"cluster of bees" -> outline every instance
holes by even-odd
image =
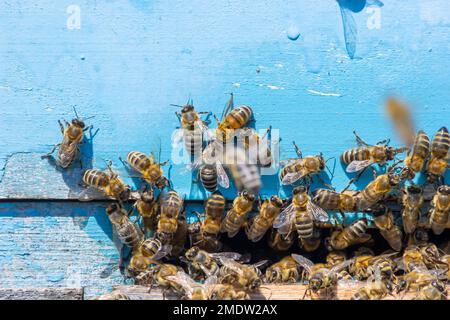
[[[450,259],[449,252],[443,251],[430,241],[429,228],[436,235],[443,233],[449,221],[450,207],[450,186],[445,184],[444,175],[449,166],[450,134],[444,126],[430,140],[425,132],[414,129],[409,108],[396,99],[389,99],[386,105],[388,113],[405,146],[398,148],[390,147],[388,140],[370,146],[355,133],[358,147],[346,151],[340,156],[347,172],[356,174],[343,191],[337,191],[319,178],[327,163],[322,154],[304,157],[294,141],[297,157],[281,161],[282,167],[279,177],[282,185],[293,185],[291,198],[281,199],[277,194],[263,200],[258,194],[261,187],[259,167],[270,165],[272,157],[270,148],[257,150],[254,163],[229,163],[214,156],[239,129],[238,138],[244,139],[243,150],[234,150],[237,157],[253,146],[245,141],[251,135],[258,141],[266,139],[247,126],[254,114],[250,106],[234,107],[232,95],[213,134],[207,134],[208,127],[190,101],[176,113],[180,121],[184,146],[193,155],[189,169],[199,171],[199,181],[210,194],[204,204],[204,213],[194,212],[198,221],[188,224],[184,209],[184,198],[174,189],[161,168],[166,164],[141,152],[131,151],[123,164],[143,179],[143,188],[134,191],[123,182],[109,163],[106,170],[87,169],[81,179],[88,188],[79,197],[88,201],[94,191],[116,200],[106,208],[106,212],[124,248],[129,248],[129,255],[122,254],[121,265],[126,275],[134,279],[135,284],[160,287],[186,299],[247,299],[264,284],[306,282],[308,287],[304,294],[324,294],[327,298],[339,281],[367,281],[354,295],[353,299],[380,299],[395,293],[415,291],[418,299],[445,299]],[[78,114],[72,123],[60,124],[64,139],[52,151],[59,150],[55,162],[62,168],[68,168],[80,154],[79,146],[87,129]],[[272,265],[268,259],[251,264],[251,256],[227,250],[223,240],[235,237],[242,229],[250,242],[259,242],[265,237],[271,250],[280,254],[282,259]],[[374,179],[361,190],[348,190],[366,169],[373,169]],[[239,192],[228,209],[225,198],[218,189],[230,187],[229,173],[232,177]],[[377,256],[370,247],[375,243],[369,228],[374,228],[390,248]],[[307,257],[320,249],[327,249],[326,262],[315,264]],[[346,223],[346,213],[363,212],[372,216],[373,222],[365,218]],[[126,294],[113,292],[98,299],[128,299]],[[342,224],[330,223],[331,212],[342,216]],[[421,186],[412,182],[418,173],[427,178]],[[325,187],[311,190],[312,179],[316,178]],[[383,174],[378,174],[373,165],[386,168]],[[291,252],[295,242],[303,255]],[[130,210],[124,209],[130,200],[135,201]],[[407,153],[403,160],[396,158],[400,153]],[[138,212],[136,221],[132,221],[134,211]]]

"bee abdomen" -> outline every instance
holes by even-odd
[[[205,189],[211,192],[212,192],[217,189],[217,171],[215,166],[213,165],[204,165],[200,170],[200,180],[202,183]]]
[[[419,131],[416,137],[414,144],[414,153],[418,154],[420,157],[424,159],[428,157],[430,150],[430,141],[427,135],[422,131],[423,130]]]
[[[300,213],[297,213],[295,224],[299,239],[307,239],[312,237],[313,235],[314,223],[309,214],[308,214],[304,212]]]
[[[104,187],[108,185],[109,183],[109,176],[105,173],[99,170],[95,169],[88,169],[90,170],[86,170],[83,176],[83,182],[88,185],[98,187]]]
[[[252,115],[252,110],[250,106],[246,106],[244,105],[232,110],[227,116],[225,121],[231,129],[238,129],[243,127],[250,119]]]
[[[223,217],[222,216],[225,208],[225,199],[221,194],[217,193],[216,193],[207,199],[205,206],[205,212],[207,216],[209,216],[214,219]]]
[[[318,189],[313,192],[313,196],[314,202],[316,202],[318,205],[324,209],[329,210],[334,210],[338,208],[339,206],[339,195],[335,192],[331,190],[325,189]]]
[[[366,221],[362,220],[358,220],[360,221],[357,221],[348,228],[347,236],[347,240],[350,242],[352,242],[357,239],[361,237],[366,231],[368,226],[367,225]]]
[[[136,151],[133,151],[128,154],[127,159],[128,162],[135,170],[142,171],[146,169],[151,166],[151,162],[149,158],[144,153]]]
[[[450,147],[450,136],[448,131],[446,127],[442,127],[436,134],[432,142],[432,155],[438,158],[445,158],[447,155],[449,151]]]
[[[368,160],[370,157],[370,151],[369,149],[364,147],[359,147],[361,148],[356,148],[345,151],[341,156],[341,161],[345,164],[349,164],[353,161],[357,161]]]
[[[197,154],[201,153],[202,148],[203,144],[203,134],[201,130],[185,130],[184,135],[184,142],[186,150],[190,152],[192,154]]]
[[[168,191],[170,192],[164,192],[161,196],[160,202],[161,206],[161,215],[163,215],[167,217],[177,218],[178,216],[181,212],[183,208],[183,200],[177,192],[173,190]]]
[[[431,214],[430,217],[430,224],[434,234],[438,235],[442,233],[445,229],[448,221],[449,219],[449,213],[447,212],[442,211],[434,209]]]
[[[141,246],[141,251],[144,256],[149,257],[153,257],[160,249],[162,245],[161,241],[159,239],[155,238],[151,238],[144,241]]]

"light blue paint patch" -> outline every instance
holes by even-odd
[[[292,25],[288,27],[286,33],[287,31],[287,36],[289,40],[296,41],[300,36],[300,31],[296,25]]]
[[[63,281],[65,277],[65,275],[64,273],[60,273],[58,274],[51,274],[47,276],[48,281],[49,281],[53,283],[58,283]]]

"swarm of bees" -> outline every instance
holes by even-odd
[[[270,284],[306,283],[306,290],[299,293],[299,298],[311,296],[332,299],[338,285],[360,284],[351,298],[357,300],[383,299],[390,296],[402,297],[413,291],[415,299],[438,300],[447,298],[446,283],[450,274],[450,245],[441,249],[430,240],[441,238],[450,221],[450,186],[445,184],[444,175],[450,164],[450,135],[446,127],[440,128],[431,140],[423,130],[415,131],[409,108],[397,99],[391,98],[386,102],[386,110],[404,146],[390,147],[388,138],[373,145],[368,144],[355,132],[357,147],[344,151],[340,158],[348,173],[354,176],[341,192],[321,179],[327,162],[322,154],[304,156],[294,141],[297,157],[280,161],[279,185],[292,186],[292,196],[284,199],[277,194],[264,199],[259,194],[262,186],[259,168],[273,164],[273,150],[267,147],[250,151],[267,139],[271,127],[263,137],[247,125],[253,120],[253,109],[245,104],[235,108],[232,94],[220,119],[216,117],[218,127],[212,131],[200,116],[210,112],[197,112],[191,100],[176,113],[180,123],[180,138],[191,159],[186,171],[198,171],[198,179],[193,181],[209,192],[202,211],[186,216],[184,197],[176,191],[162,168],[169,163],[138,151],[130,151],[123,165],[142,180],[143,188],[132,191],[108,162],[106,170],[88,169],[80,179],[87,188],[80,195],[80,200],[92,200],[93,191],[115,201],[105,210],[122,247],[120,267],[126,277],[143,286],[157,287],[182,299],[203,300],[221,300],[250,299],[251,295]],[[75,119],[65,126],[60,123],[63,139],[46,157],[59,148],[55,164],[63,168],[70,166],[79,155],[79,146],[87,129],[77,114]],[[350,186],[368,169],[373,171],[373,180],[359,190],[350,190]],[[239,192],[232,202],[226,200],[220,190],[230,188],[230,176]],[[130,299],[125,293],[110,293],[97,299]],[[252,252],[253,243],[263,246],[266,256]],[[363,213],[362,218],[346,221],[356,213]],[[311,190],[315,178],[322,187]],[[225,151],[231,143],[233,152],[231,156]],[[422,183],[418,183],[417,176],[426,177]],[[232,245],[234,239],[240,244],[236,247]],[[315,264],[311,259],[323,260]]]

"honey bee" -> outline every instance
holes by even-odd
[[[371,238],[370,234],[367,234],[366,231],[368,227],[366,218],[365,219],[357,220],[345,227],[340,230],[336,230],[332,232],[331,237],[327,239],[328,246],[334,250],[342,250],[354,245],[364,243],[370,240]]]
[[[203,114],[211,114],[208,112],[197,112],[192,104],[192,101],[190,101],[184,106],[172,105],[182,108],[181,113],[175,112],[181,124],[182,132],[185,148],[190,154],[195,156],[200,154],[202,149],[203,143],[203,135],[209,130],[205,123],[201,120],[200,115]]]
[[[160,215],[165,217],[172,218],[177,218],[183,210],[184,204],[184,199],[174,190],[170,190],[168,191],[163,191],[159,196],[158,202],[160,210]]]
[[[185,246],[188,234],[188,226],[184,212],[183,212],[178,216],[177,221],[177,229],[170,242],[171,247],[172,245],[172,249],[170,252],[170,257],[173,258],[177,258],[185,248]]]
[[[217,189],[218,181],[217,169],[216,166],[208,164],[203,164],[205,165],[202,165],[199,171],[199,178],[204,188],[208,191],[213,192]]]
[[[127,211],[117,204],[113,203],[106,208],[106,212],[110,221],[114,228],[116,232],[121,243],[131,248],[136,248],[140,245],[143,240],[143,234],[139,227],[138,227],[129,219]]]
[[[234,109],[234,97],[232,93],[228,102],[222,114],[221,118],[222,120],[218,125],[217,131],[222,132],[228,129],[239,129],[244,127],[249,121],[252,118],[253,112],[251,107],[246,105],[242,105]]]
[[[311,176],[316,175],[320,181],[321,180],[318,174],[325,169],[325,160],[321,154],[316,156],[308,156],[303,158],[302,154],[297,145],[293,142],[296,152],[299,158],[292,158],[281,162],[285,164],[283,168],[280,173],[280,179],[283,185],[289,185],[293,184],[299,180],[306,177],[308,178],[309,182],[311,182]]]
[[[142,274],[148,271],[149,267],[153,262],[151,259],[145,256],[141,253],[141,250],[135,250],[133,253],[127,268],[128,274],[135,278],[141,274]]]
[[[154,261],[158,260],[167,255],[171,252],[172,248],[172,245],[168,244],[163,244],[158,238],[154,237],[144,240],[140,245],[139,250],[141,254],[145,257],[150,259]]]
[[[261,137],[254,128],[240,128],[237,137],[237,144],[244,150],[249,154],[251,164],[257,164],[266,167],[270,166],[272,163],[272,158],[271,151],[268,145],[267,137],[271,130],[271,127],[268,128],[265,135]]]
[[[449,220],[450,208],[450,186],[444,185],[438,187],[437,191],[433,198],[431,202],[431,207],[430,211],[429,220],[433,233],[438,235],[442,233],[445,229]]]
[[[267,268],[265,274],[265,278],[268,283],[287,283],[291,282],[293,283],[298,282],[301,278],[300,266],[299,265],[292,256],[286,256],[276,263],[272,265]]]
[[[369,267],[374,257],[374,252],[369,249],[365,247],[361,247],[355,252],[355,256],[352,263],[349,267],[349,272],[358,280],[362,280],[366,279],[370,276]]]
[[[199,225],[195,231],[191,232],[193,234],[193,238],[191,240],[192,245],[197,246],[203,250],[210,252],[215,252],[220,250],[222,246],[221,242],[219,240],[219,236],[221,223],[221,219],[213,218],[206,215],[203,222],[199,213],[195,212],[197,215]]]
[[[400,182],[400,176],[393,172],[388,172],[388,173],[380,175],[374,180],[367,185],[363,190],[356,194],[356,200],[358,209],[363,211],[371,207],[386,197],[388,193],[392,191]]]
[[[338,272],[342,270],[351,264],[352,260],[347,260],[328,269],[324,264],[315,264],[310,260],[300,255],[296,254],[292,254],[292,258],[305,270],[308,283],[308,287],[304,295],[303,299],[308,292],[313,293],[317,293],[322,290],[325,290],[325,293],[328,297],[329,290],[334,288],[336,286],[338,279]]]
[[[437,280],[435,280],[420,289],[417,294],[414,300],[447,300],[447,291],[446,286],[444,282]]]
[[[247,190],[254,193],[258,193],[262,185],[261,178],[258,167],[254,164],[252,164],[245,153],[245,151],[238,147],[235,147],[233,152],[226,153],[225,158],[227,165],[230,170],[236,186],[238,190]]]
[[[259,213],[254,217],[249,225],[247,225],[246,232],[248,239],[253,242],[257,242],[262,239],[262,238],[270,227],[272,226],[274,220],[278,215],[281,211],[282,206],[284,202],[277,196],[271,196],[270,199],[266,199],[262,204],[260,199],[259,206]]]
[[[353,191],[349,191],[337,192],[333,190],[325,189],[316,189],[313,193],[313,201],[319,206],[325,210],[336,210],[342,213],[349,212],[354,212],[357,210],[356,205],[356,199],[354,195],[356,193]]]
[[[445,284],[440,280],[446,277],[441,274],[430,270],[424,269],[416,269],[407,273],[402,276],[397,289],[398,292],[402,291],[406,294],[410,290],[418,292],[415,299],[426,300],[441,300],[446,299],[447,292]]]
[[[138,210],[140,216],[142,217],[144,224],[146,230],[155,231],[157,226],[157,218],[158,208],[154,193],[153,187],[149,189],[144,191],[140,191],[138,200],[134,203],[134,207]]]
[[[262,274],[259,268],[267,264],[268,261],[266,260],[261,261],[255,264],[249,265],[242,264],[234,260],[220,255],[219,259],[222,266],[219,271],[219,278],[222,283],[230,284],[242,289],[246,291],[255,291],[261,286],[262,282]]]
[[[209,300],[250,300],[250,296],[248,295],[246,291],[237,289],[233,285],[227,284],[223,284],[217,283],[219,284],[213,284],[209,285],[210,290],[209,291]],[[210,278],[206,279],[209,280]]]
[[[376,276],[384,280],[392,281],[396,281],[395,273],[397,264],[392,258],[397,255],[397,251],[392,253],[388,253],[373,257],[369,260],[369,264],[367,267],[367,271],[369,275]]]
[[[421,172],[428,157],[430,153],[430,142],[429,138],[424,131],[420,130],[415,137],[414,142],[410,151],[404,161],[405,165],[401,172],[402,178],[412,180],[415,176],[416,173]]]
[[[297,232],[299,239],[307,239],[313,237],[314,223],[315,219],[320,222],[327,222],[329,218],[328,214],[322,209],[314,204],[307,193],[307,188],[305,186],[301,186],[294,188],[292,201],[293,202],[277,216],[273,224],[274,228],[278,229],[278,232],[285,235],[291,232],[293,227]]]
[[[183,271],[178,271],[175,275],[169,276],[168,275],[167,279],[177,284],[181,288],[181,292],[178,292],[182,295],[182,299],[195,300],[208,300],[209,296],[207,288],[207,284],[202,284],[195,281],[187,274]]]
[[[240,229],[245,223],[248,213],[252,210],[255,197],[253,194],[245,191],[239,193],[237,198],[234,199],[232,208],[228,211],[226,215],[221,224],[220,232],[227,232],[229,237],[234,237],[238,233]]]
[[[405,147],[399,148],[388,147],[387,144],[381,145],[389,141],[380,141],[377,145],[373,146],[369,145],[360,138],[354,130],[354,133],[359,147],[345,151],[341,156],[341,161],[347,165],[346,172],[351,173],[360,171],[375,163],[379,165],[385,165],[389,161],[394,159],[396,155],[400,153],[404,152],[409,149]]]
[[[204,276],[208,277],[217,275],[219,271],[219,266],[215,260],[212,255],[196,246],[189,248],[185,253],[185,257],[189,265],[193,268],[196,273],[200,273]]]
[[[387,99],[385,106],[387,114],[393,123],[395,129],[399,138],[408,146],[412,145],[414,142],[415,131],[414,126],[413,119],[410,107],[408,105],[394,97],[391,97]]]
[[[164,290],[169,290],[173,291],[177,293],[184,293],[183,287],[178,283],[171,278],[172,276],[176,276],[178,272],[183,271],[180,267],[170,264],[163,264],[157,263],[156,266],[151,269],[147,272],[142,274],[137,277],[138,283],[147,283],[149,280],[151,284],[156,284]]]
[[[373,276],[369,278],[364,286],[358,289],[352,297],[351,300],[380,300],[384,298],[388,295],[393,295],[394,288],[391,282],[379,277]]]
[[[318,250],[318,249],[322,243],[322,233],[320,228],[313,227],[313,235],[309,238],[299,238],[299,247],[303,249],[304,251],[308,252],[312,252]]]
[[[420,245],[419,246],[420,250],[422,254],[423,258],[425,264],[428,269],[436,269],[434,270],[441,269],[447,271],[449,270],[449,266],[446,262],[442,260],[441,254],[442,252],[438,249],[436,245],[432,243],[428,243]]]
[[[62,168],[68,168],[79,155],[80,151],[79,146],[83,142],[84,136],[84,132],[91,129],[93,126],[85,127],[84,121],[79,117],[75,108],[73,108],[76,117],[69,123],[65,120],[65,126],[58,120],[59,125],[63,136],[63,141],[60,143],[55,145],[51,151],[47,154],[41,157],[44,158],[48,158],[54,153],[57,148],[59,148],[56,160],[56,164]]]
[[[167,178],[163,176],[164,173],[161,167],[167,165],[168,161],[161,163],[158,159],[158,162],[155,161],[153,153],[148,156],[141,152],[137,151],[133,151],[128,154],[127,159],[128,166],[129,166],[140,174],[143,180],[147,181],[151,186],[155,186],[160,189],[162,189],[170,184]],[[123,162],[125,165],[127,164]]]
[[[112,164],[110,161],[107,167],[107,171],[103,171],[96,169],[89,169],[84,172],[82,180],[89,187],[81,193],[79,199],[83,201],[91,200],[94,198],[89,194],[90,190],[98,190],[103,192],[106,196],[111,197],[121,202],[128,200],[130,196],[131,192],[130,187],[123,182],[119,177],[117,173],[112,170]]]
[[[277,229],[273,228],[272,228],[268,242],[269,247],[276,251],[282,251],[280,252],[287,251],[293,244],[295,239],[294,238],[294,234],[295,233],[291,232],[287,234],[283,234],[279,233]]]
[[[402,240],[403,234],[400,228],[396,225],[394,221],[394,217],[391,210],[386,207],[383,214],[379,215],[374,218],[374,222],[375,226],[379,229],[381,234],[385,239],[389,243],[390,247],[396,251],[400,251],[402,247]]]
[[[431,155],[427,165],[428,181],[431,183],[435,182],[438,178],[442,178],[447,168],[450,168],[448,161],[450,158],[450,135],[446,127],[441,127],[434,137],[432,141],[431,150]]]
[[[424,200],[423,194],[423,190],[420,186],[414,185],[403,188],[402,201],[403,207],[402,211],[402,215],[403,227],[407,234],[411,234],[415,231],[421,215],[421,208],[423,204]]]
[[[401,268],[407,273],[409,273],[413,271],[422,270],[427,270],[427,267],[425,263],[423,255],[419,247],[414,245],[413,245],[406,247],[403,253],[402,259],[402,263]]]

